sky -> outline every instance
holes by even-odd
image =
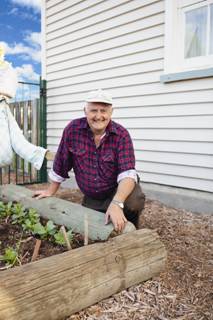
[[[41,0],[0,0],[0,44],[4,46],[5,50],[5,60],[12,63],[13,67],[17,70],[19,82],[20,81],[38,82],[41,71],[41,15],[40,11],[41,7]]]

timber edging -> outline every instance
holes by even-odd
[[[5,271],[0,272],[0,320],[60,320],[124,289],[151,278],[159,273],[165,267],[166,257],[166,251],[156,232],[146,229],[143,229],[121,235],[111,239],[104,243],[98,243],[73,250]]]
[[[75,203],[54,197],[51,197],[38,200],[32,197],[34,192],[22,186],[9,184],[0,186],[0,198],[3,201],[16,201],[21,203],[27,208],[35,208],[41,217],[52,220],[55,224],[63,225],[68,228],[71,228],[75,233],[79,233],[84,235],[84,218],[87,214],[88,222],[88,235],[91,240],[107,240],[113,232],[114,229],[112,223],[105,225],[105,217],[104,213],[100,212],[87,208]],[[124,233],[130,232],[136,230],[134,225],[128,221],[123,232]]]

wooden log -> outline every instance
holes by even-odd
[[[104,240],[108,239],[113,232],[114,228],[112,223],[105,225],[105,214],[82,206],[78,204],[54,197],[51,197],[38,200],[32,197],[34,192],[22,186],[9,184],[0,186],[0,198],[4,201],[16,201],[21,203],[27,208],[33,208],[37,210],[39,214],[43,217],[51,220],[57,224],[70,228],[75,232],[84,235],[85,230],[84,221],[84,216],[87,215],[88,219],[88,235],[90,239],[95,240]],[[136,230],[132,223],[128,222],[125,227],[122,233],[126,233]]]
[[[156,232],[146,229],[142,229],[113,238],[104,243],[98,243],[73,250],[19,267],[12,269],[0,272],[0,320],[32,320],[36,319],[43,320],[60,320],[124,289],[151,278],[156,275],[164,268],[166,259],[166,251]]]

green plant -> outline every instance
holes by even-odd
[[[55,243],[61,245],[65,245],[66,243],[62,232],[60,230],[54,234],[54,237]],[[72,230],[69,230],[67,233],[68,238],[71,243],[73,240],[73,234]]]
[[[46,224],[46,226],[44,226],[39,222],[38,222],[33,226],[32,233],[36,235],[39,235],[41,239],[46,239],[50,236],[53,236],[56,232],[56,226],[50,219]]]
[[[35,235],[39,236],[42,239],[46,239],[47,235],[47,233],[45,227],[39,222],[35,224],[34,224],[32,229],[32,233]]]
[[[12,213],[11,209],[13,204],[12,203],[12,202],[7,203],[9,204],[5,204],[2,202],[0,202],[0,218],[5,218],[10,217]]]
[[[8,265],[9,265],[13,266],[16,262],[18,259],[18,250],[11,247],[9,247],[5,249],[4,254],[5,255],[0,256],[0,260],[4,261],[8,267]]]
[[[46,225],[46,227],[45,227],[48,234],[49,235],[51,236],[55,234],[56,232],[56,225],[50,220],[49,220]]]
[[[27,212],[26,217],[25,215],[25,219],[22,223],[22,226],[24,230],[33,231],[34,227],[35,224],[39,223],[39,221],[40,219],[38,214],[36,210],[32,208],[30,208]]]
[[[5,206],[3,202],[1,200],[0,205],[0,218],[3,217],[3,214],[5,210]]]
[[[24,207],[19,203],[15,203],[11,208],[12,216],[12,224],[18,224],[22,225],[24,222],[26,218],[27,213]]]
[[[12,224],[17,224],[22,226],[23,230],[28,232],[45,240],[51,240],[60,245],[66,245],[63,234],[58,228],[51,220],[47,221],[46,225],[44,225],[40,222],[40,218],[36,210],[32,208],[28,209],[28,210],[23,207],[20,203],[15,203],[9,202],[7,205],[0,201],[0,218],[5,218],[7,219],[11,217],[12,221]],[[0,259],[4,261],[8,264],[14,264],[18,260],[19,262],[18,253],[20,245],[20,241],[16,246],[16,250],[11,247],[5,249],[4,255],[0,256]],[[67,233],[69,241],[72,242],[73,240],[73,233],[71,229]]]

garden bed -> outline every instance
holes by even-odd
[[[213,258],[212,254],[213,248],[213,231],[212,226],[213,220],[213,216],[204,214],[193,214],[193,213],[168,207],[157,201],[151,201],[147,199],[145,207],[140,223],[141,228],[148,228],[157,231],[167,250],[168,256],[166,269],[159,275],[145,282],[124,290],[108,298],[66,318],[66,320],[213,320],[213,311],[212,302],[213,296],[212,287],[213,275],[212,271],[213,267]],[[61,189],[57,192],[56,196],[70,201],[80,203],[82,199],[82,195],[79,190],[73,189]],[[46,185],[34,185],[28,187],[33,190],[46,188]]]
[[[140,222],[140,228],[149,228],[157,231],[167,250],[168,256],[166,269],[158,276],[141,284],[133,286],[80,312],[70,316],[67,320],[213,320],[213,292],[212,288],[213,276],[213,215],[201,214],[195,214],[188,211],[175,209],[164,205],[160,202],[147,199],[143,213]],[[75,189],[61,189],[57,193],[57,197],[75,202],[80,203],[82,199],[82,195],[80,191]],[[46,184],[30,186],[31,189],[40,189],[46,187]]]
[[[18,203],[8,203],[8,204],[0,202],[0,271],[18,265],[22,265],[26,263],[31,262],[36,244],[39,240],[40,247],[37,256],[32,260],[37,260],[46,257],[61,253],[68,250],[65,237],[59,226],[54,224],[51,220],[48,221],[39,217],[35,210],[32,209],[28,210]],[[67,230],[66,234],[69,240],[72,249],[77,248],[84,245],[84,239],[82,235],[74,233],[70,230]]]
[[[9,240],[15,239],[17,243],[3,252],[1,259],[7,265],[2,268],[9,268],[0,273],[1,288],[0,293],[0,320],[33,320],[37,317],[41,320],[55,320],[64,319],[70,315],[108,297],[122,290],[143,282],[157,275],[164,269],[167,255],[165,248],[156,232],[148,229],[136,230],[131,228],[132,223],[127,223],[123,233],[117,237],[111,238],[113,228],[112,224],[104,226],[104,214],[61,199],[52,198],[37,200],[33,198],[33,192],[25,188],[12,185],[5,185],[0,188],[0,198],[8,204],[0,204],[2,235],[6,233],[10,235]],[[35,259],[35,249],[30,255],[29,250],[24,251],[21,246],[26,244],[32,240],[36,241],[35,248],[37,248],[37,244],[47,240],[54,243],[60,239],[57,223],[62,224],[68,228],[73,225],[73,231],[78,231],[85,236],[91,234],[93,240],[106,239],[110,240],[100,243],[96,243],[69,251],[30,263],[24,264],[24,260],[29,254],[29,260]],[[64,233],[66,241],[69,234],[74,237],[70,230]],[[25,210],[22,205],[34,209]],[[15,268],[10,268],[16,264],[20,264]],[[11,232],[8,230],[16,226]],[[6,236],[2,242],[5,244]],[[20,224],[23,230],[19,229]],[[38,215],[34,210],[38,210]]]

